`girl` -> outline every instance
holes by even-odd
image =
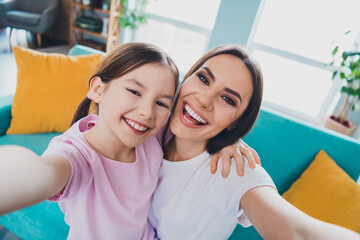
[[[178,83],[178,70],[171,58],[153,45],[138,43],[122,44],[106,56],[95,75],[90,79],[90,89],[88,95],[81,104],[74,119],[75,123],[63,134],[53,139],[41,157],[29,150],[18,146],[7,146],[2,149],[1,173],[8,181],[0,186],[0,214],[41,202],[49,198],[58,201],[60,208],[65,214],[65,221],[70,227],[68,239],[154,239],[154,230],[147,220],[147,216],[151,196],[157,184],[158,174],[163,152],[155,134],[165,124]],[[99,106],[98,116],[92,115],[85,117],[92,99]],[[151,162],[146,160],[149,155],[154,157]],[[22,189],[16,193],[14,189]]]
[[[259,65],[242,49],[235,46],[222,46],[212,50],[206,54],[191,68],[182,84],[170,122],[170,130],[174,135],[166,146],[164,159],[159,173],[159,182],[154,194],[149,214],[150,221],[157,230],[158,237],[163,240],[190,239],[227,239],[231,234],[238,223],[246,226],[253,225],[264,239],[360,239],[357,234],[344,228],[322,222],[308,216],[297,209],[284,200],[277,192],[274,184],[264,169],[258,166],[254,169],[246,168],[244,177],[238,177],[233,164],[228,178],[224,179],[217,172],[214,176],[209,173],[211,154],[243,137],[252,127],[258,115],[261,103],[263,87],[262,74]]]
[[[19,146],[9,146],[1,147],[1,162],[0,175],[9,181],[0,183],[0,214],[12,211],[49,199],[57,201],[65,216],[65,221],[70,227],[68,239],[153,239],[155,235],[154,230],[147,220],[147,215],[150,204],[150,198],[157,184],[159,170],[163,154],[157,133],[166,121],[178,83],[178,71],[174,63],[168,56],[155,46],[141,43],[122,44],[106,56],[95,75],[90,80],[90,89],[88,95],[79,106],[71,127],[63,134],[53,139],[41,157],[29,150]],[[98,115],[87,115],[92,100],[98,107]],[[240,149],[250,158],[258,156],[246,147]],[[230,153],[240,160],[240,155]],[[152,160],[146,161],[151,154]]]

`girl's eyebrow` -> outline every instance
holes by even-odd
[[[237,97],[240,101],[241,103],[242,101],[242,99],[239,93],[229,88],[224,88],[225,91]],[[204,66],[205,67],[201,67],[204,69],[205,69],[205,70],[213,81],[215,81],[215,79],[216,79],[214,75],[210,69],[208,67]]]
[[[139,82],[134,79],[126,79],[126,81],[133,83],[137,85],[142,88],[145,88],[145,86]]]
[[[144,89],[147,89],[143,84],[139,82],[135,79],[126,79],[126,81],[133,83]],[[164,98],[166,98],[172,100],[173,100],[173,96],[168,95],[164,94],[159,97]]]

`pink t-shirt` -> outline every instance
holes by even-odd
[[[156,187],[158,179],[158,173],[163,155],[160,142],[157,136],[152,137],[136,148],[136,161],[132,163],[123,163],[109,159],[92,149],[82,134],[97,122],[97,115],[90,115],[77,122],[63,134],[52,139],[44,155],[54,154],[63,156],[70,162],[72,169],[71,176],[65,188],[51,200],[57,201],[65,216],[65,221],[70,227],[68,239],[124,239],[129,240],[134,239],[156,239],[154,231],[151,225],[147,220],[147,216],[150,205],[150,199]]]

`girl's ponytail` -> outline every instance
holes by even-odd
[[[71,123],[71,126],[80,119],[88,115],[90,106],[92,101],[87,97],[85,97],[79,105],[78,107]]]

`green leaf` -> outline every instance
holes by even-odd
[[[341,89],[341,93],[345,93],[348,94],[348,92],[349,88],[345,86],[344,85]]]
[[[334,56],[335,56],[338,51],[339,47],[340,46],[336,46],[332,51],[331,53],[333,57]]]
[[[339,71],[335,70],[332,75],[332,79],[334,79],[338,72]]]
[[[355,96],[356,94],[356,90],[352,88],[348,88],[348,95]]]
[[[342,79],[346,79],[345,73],[341,72],[340,75],[341,80]]]

